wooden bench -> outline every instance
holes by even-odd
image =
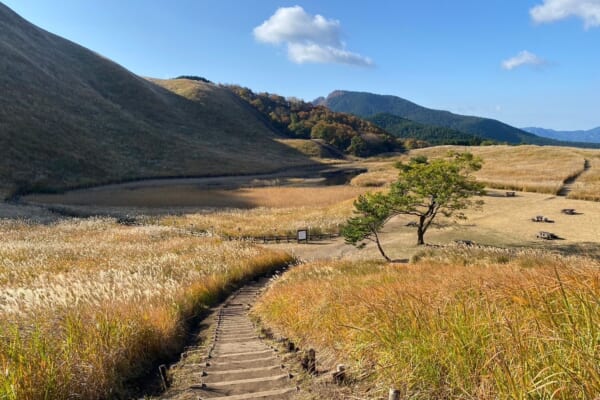
[[[509,191],[505,192],[506,197],[514,197],[516,196],[515,191]]]
[[[575,209],[563,209],[560,211],[564,214],[569,215],[574,215],[576,214]]]

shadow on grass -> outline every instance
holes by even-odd
[[[600,243],[592,242],[581,242],[583,243],[565,244],[561,244],[552,248],[556,250],[565,255],[569,255],[586,256],[592,258],[596,260],[600,260]]]
[[[518,195],[513,191],[505,191],[491,190],[487,190],[485,194],[485,196],[490,197],[497,197],[508,198],[521,197]],[[508,195],[506,194],[509,193],[513,193],[515,194]]]

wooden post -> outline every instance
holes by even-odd
[[[309,351],[308,349],[308,372],[312,374],[313,374],[318,371],[317,370],[317,360],[316,353],[314,349],[310,349]]]
[[[304,352],[304,354],[301,360],[301,364],[304,369],[309,373],[313,374],[316,373],[316,353],[314,349],[311,349],[306,352]]]
[[[308,352],[308,366],[307,371],[312,374],[316,373],[316,353],[314,349],[310,349]]]
[[[346,377],[345,370],[345,365],[343,364],[339,364],[336,366],[336,370],[333,374],[333,379],[335,383],[340,384],[344,382]]]
[[[161,364],[159,367],[159,373],[161,378],[161,382],[163,387],[163,390],[167,390],[169,386],[168,378],[167,373],[167,369],[165,364]]]
[[[396,389],[390,387],[388,400],[400,400],[400,391]]]
[[[294,343],[290,341],[288,341],[287,344],[287,349],[289,352],[293,352],[296,351],[296,348]]]

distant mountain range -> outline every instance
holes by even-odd
[[[201,80],[150,81],[134,74],[113,62],[81,46],[34,26],[0,2],[0,198],[30,191],[47,191],[126,180],[153,177],[235,174],[270,171],[288,166],[313,163],[301,153],[277,141],[280,136],[255,109],[225,88]]]
[[[563,141],[570,141],[590,143],[600,143],[600,127],[588,130],[560,131],[535,127],[527,127],[521,129],[534,134],[540,136]]]
[[[537,136],[533,134],[492,119],[454,114],[447,111],[435,110],[423,107],[400,97],[388,95],[381,95],[364,92],[338,91],[331,92],[326,98],[321,97],[315,100],[314,103],[326,106],[334,111],[351,113],[363,117],[371,117],[377,114],[390,114],[422,124],[449,128],[462,133],[495,141],[513,144],[525,143],[530,144],[540,144],[545,145],[558,143],[550,139]]]

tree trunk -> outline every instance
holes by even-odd
[[[418,238],[417,245],[423,245],[425,244],[424,240],[424,236],[426,229],[424,226],[425,220],[425,216],[420,216],[419,221],[419,223],[417,228],[417,232]]]
[[[382,256],[387,260],[385,261],[391,262],[392,260],[387,255],[384,251],[379,240],[379,238],[376,232],[375,232],[374,236],[377,247]]]
[[[419,228],[417,232],[418,236],[417,246],[418,245],[423,245],[425,244],[424,239],[424,232]]]

